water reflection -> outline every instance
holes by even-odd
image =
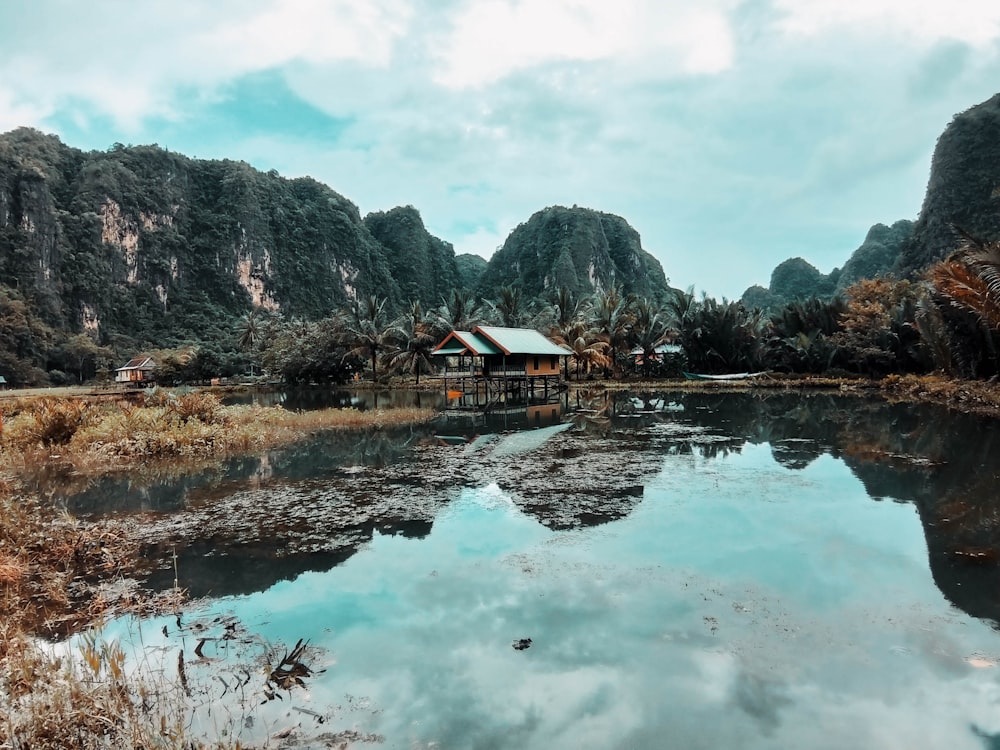
[[[715,463],[739,456],[750,446],[763,446],[780,467],[802,473],[827,456],[846,465],[873,499],[913,504],[923,525],[931,574],[947,599],[971,615],[1000,621],[1000,505],[996,494],[1000,428],[997,422],[928,406],[903,405],[827,394],[617,393],[599,390],[563,394],[559,402],[515,404],[490,412],[448,410],[430,425],[357,434],[332,433],[291,447],[226,462],[191,475],[101,480],[82,488],[50,476],[46,490],[78,514],[121,513],[159,514],[161,520],[145,532],[153,585],[169,585],[173,576],[164,562],[177,549],[194,593],[230,594],[257,591],[307,570],[323,570],[351,557],[377,534],[429,535],[438,515],[465,489],[495,484],[520,510],[550,529],[560,530],[613,522],[631,514],[668,463],[687,457]],[[328,406],[331,399],[361,399],[359,409],[385,405],[446,405],[441,393],[344,394],[305,391],[278,395],[289,408]]]

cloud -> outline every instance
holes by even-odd
[[[801,255],[825,272],[843,263],[873,223],[917,216],[934,142],[953,114],[995,94],[1000,41],[1000,12],[993,4],[833,0],[713,0],[699,4],[676,0],[371,0],[223,0],[210,4],[35,1],[26,5],[0,29],[0,128],[25,124],[56,131],[72,146],[104,148],[114,142],[158,142],[200,157],[238,158],[291,175],[311,174],[369,211],[410,203],[420,210],[429,229],[462,251],[488,255],[516,225],[549,204],[575,204],[620,214],[641,232],[644,246],[656,253],[673,283],[734,297],[752,283],[766,282],[772,268],[787,257]]]
[[[783,17],[778,26],[788,33],[812,36],[845,27],[851,27],[882,35],[889,33],[902,34],[920,42],[932,44],[942,40],[956,40],[975,47],[991,45],[1000,37],[1000,4],[978,0],[956,3],[937,0],[812,0],[806,3],[799,0],[775,0],[774,5]]]
[[[135,132],[149,117],[183,118],[192,91],[209,98],[216,87],[247,74],[298,62],[315,63],[347,60],[373,66],[387,66],[395,40],[405,33],[412,6],[402,0],[376,0],[360,3],[343,0],[254,0],[199,4],[178,4],[162,2],[99,4],[94,7],[40,0],[18,12],[5,32],[0,32],[0,73],[9,85],[14,102],[34,102],[38,110],[48,115],[67,108],[111,117],[119,127]]]
[[[491,84],[513,73],[557,62],[591,62],[608,61],[655,64],[658,75],[718,73],[732,66],[734,53],[732,34],[724,6],[640,0],[621,0],[612,4],[601,0],[550,0],[543,3],[524,0],[490,0],[486,2],[470,2],[452,19],[450,32],[444,37],[436,81],[446,87],[459,88]]]

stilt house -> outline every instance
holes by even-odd
[[[561,359],[572,354],[570,350],[554,343],[535,330],[485,326],[478,326],[471,332],[453,331],[431,352],[445,361],[444,375],[446,383],[450,380],[465,394],[474,394],[478,403],[481,390],[486,404],[503,401],[510,395],[527,395],[541,388],[546,394],[560,385]]]

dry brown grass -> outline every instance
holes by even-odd
[[[177,394],[159,390],[147,393],[140,403],[123,400],[95,400],[42,398],[10,400],[2,405],[6,420],[0,452],[0,468],[21,468],[63,462],[79,474],[89,475],[134,468],[137,464],[184,459],[217,458],[286,444],[318,431],[338,429],[377,429],[393,424],[417,423],[432,418],[432,409],[403,409],[360,411],[353,409],[330,409],[291,413],[279,407],[241,406],[223,407],[213,394],[197,392]]]
[[[182,591],[150,601],[124,585],[116,599],[108,600],[101,592],[100,583],[123,581],[138,552],[125,521],[86,522],[74,518],[25,488],[20,472],[38,466],[58,467],[67,478],[82,485],[102,474],[121,470],[176,473],[228,456],[291,443],[317,431],[340,429],[378,429],[389,425],[425,421],[434,416],[432,410],[404,409],[365,411],[337,409],[292,413],[276,407],[223,407],[213,394],[152,391],[133,401],[116,398],[15,397],[0,401],[4,421],[0,449],[0,677],[0,748],[107,748],[130,747],[203,748],[186,733],[187,695],[175,679],[149,673],[125,674],[124,657],[117,645],[94,639],[86,641],[79,659],[56,655],[37,636],[61,636],[125,611],[152,612],[178,607]],[[239,742],[222,740],[209,746],[236,748]]]

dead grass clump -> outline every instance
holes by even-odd
[[[23,409],[7,422],[3,433],[4,441],[8,448],[25,449],[35,445],[52,446],[67,444],[81,427],[85,424],[87,417],[87,403],[79,399],[62,400],[53,398],[36,399],[28,409]]]

